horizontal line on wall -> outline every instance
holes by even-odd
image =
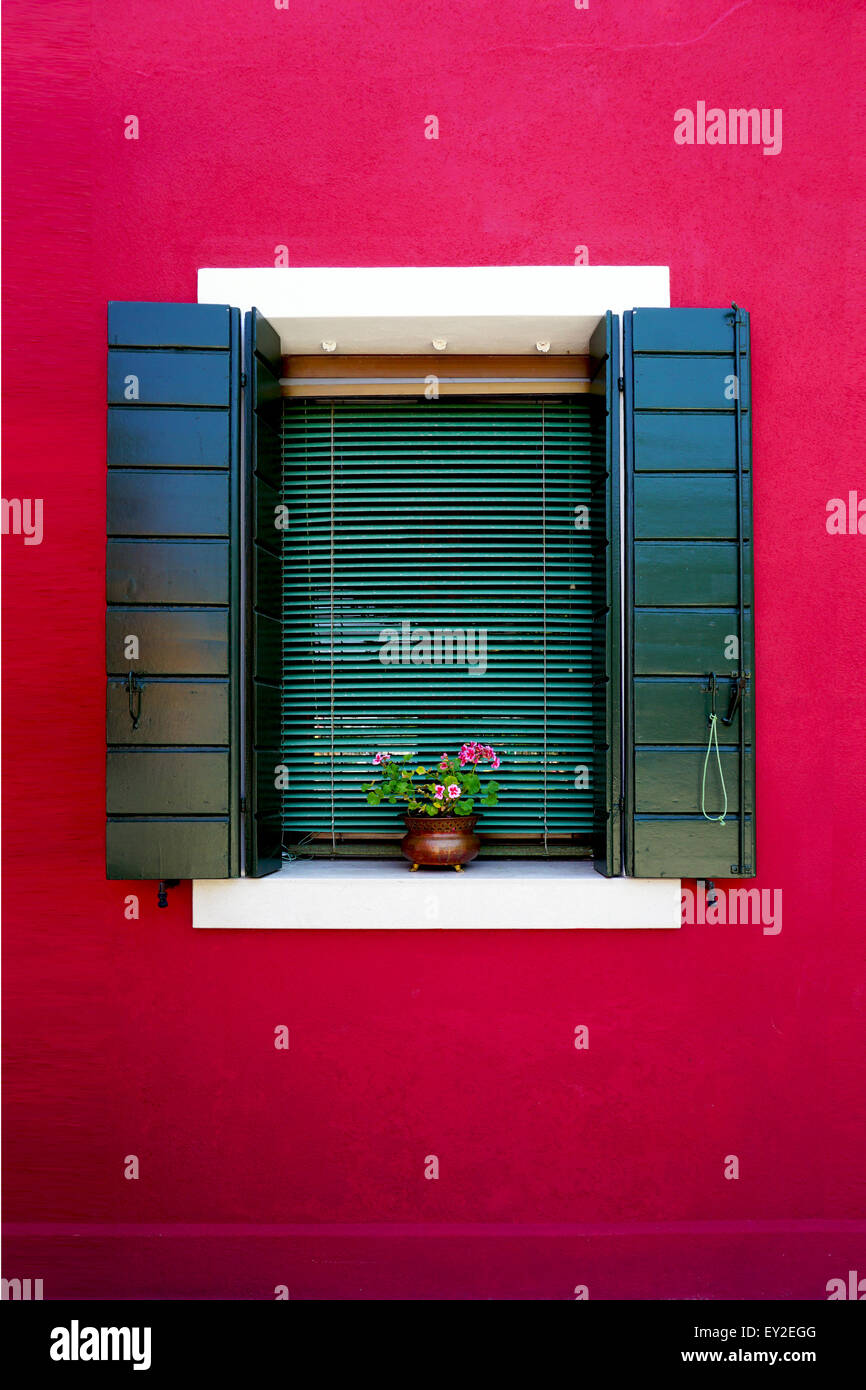
[[[377,1223],[193,1223],[181,1222],[131,1223],[65,1222],[3,1223],[4,1237],[54,1238],[63,1236],[127,1238],[131,1237],[158,1238],[314,1237],[361,1238],[469,1237],[524,1238],[621,1237],[648,1236],[866,1234],[866,1220],[793,1219],[789,1220],[730,1220],[722,1219],[660,1222],[574,1223],[381,1222]]]

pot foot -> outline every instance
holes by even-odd
[[[462,872],[463,870],[463,866],[459,864],[458,864],[454,866],[456,872]]]
[[[415,873],[420,867],[418,863],[412,863],[410,871]]]

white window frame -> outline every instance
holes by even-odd
[[[273,268],[199,269],[198,303],[230,304],[244,312],[255,306],[279,332],[283,354],[325,355],[323,343],[333,343],[338,354],[429,354],[435,338],[447,340],[443,354],[532,353],[544,341],[552,354],[587,354],[592,333],[607,310],[622,316],[627,308],[671,306],[668,267],[556,266],[479,267]],[[682,923],[680,879],[603,878],[586,861],[485,861],[460,876],[435,869],[411,876],[403,860],[297,861],[262,879],[195,880],[192,887],[194,928],[407,929],[678,929]]]

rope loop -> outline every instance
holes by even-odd
[[[703,767],[701,795],[701,812],[706,820],[724,825],[728,807],[727,791],[721,761],[717,733],[717,716],[714,711],[709,717],[710,733]],[[724,802],[722,813],[718,816],[712,816],[707,813],[705,808],[706,798],[706,782],[708,763],[714,746]]]

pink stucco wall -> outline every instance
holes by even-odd
[[[866,889],[863,885],[866,537],[826,533],[826,501],[866,485],[855,429],[863,402],[862,357],[855,352],[855,289],[864,251],[855,126],[857,26],[854,3],[628,0],[495,0],[294,0],[282,11],[269,0],[95,0],[94,5],[7,1],[5,496],[44,498],[44,542],[5,537],[5,833],[7,1274],[44,1278],[46,1295],[267,1298],[283,1283],[294,1297],[570,1297],[583,1284],[593,1298],[824,1298],[827,1279],[866,1267],[862,1099]],[[124,885],[103,879],[104,340],[106,299],[194,300],[197,266],[269,265],[283,242],[294,265],[569,264],[584,243],[594,264],[669,264],[674,305],[743,305],[753,313],[760,887],[784,892],[783,929],[688,925],[680,933],[192,933],[188,884],[162,913],[147,889],[138,923],[123,918]],[[675,145],[674,111],[697,103],[782,109],[783,149]],[[273,1028],[291,1027],[291,1051],[274,1051]],[[425,1155],[439,1155],[440,1180],[423,1179]],[[127,1154],[140,1156],[140,1180],[123,1179]],[[589,1025],[590,1049],[574,1050],[575,1025]],[[423,138],[427,114],[440,119],[439,141]],[[139,117],[140,139],[123,138],[127,115]],[[722,1175],[730,1154],[739,1156],[739,1180]]]

